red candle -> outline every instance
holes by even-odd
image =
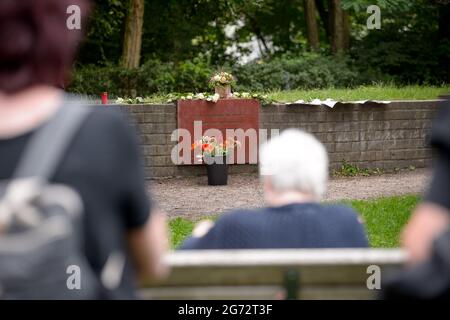
[[[104,105],[108,104],[108,94],[107,92],[103,92],[101,96],[102,104]]]

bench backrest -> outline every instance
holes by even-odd
[[[400,268],[404,262],[406,257],[403,251],[395,249],[281,249],[279,250],[224,250],[172,252],[165,258],[172,271],[167,279],[161,282],[150,283],[140,291],[143,298],[156,299],[282,299],[286,298],[297,299],[370,299],[376,297],[377,291],[368,289],[367,280],[380,267],[381,277]],[[368,266],[377,266],[368,270]]]

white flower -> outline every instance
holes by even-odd
[[[141,97],[136,97],[136,101],[139,103],[143,103],[144,101],[145,100]]]
[[[242,95],[243,98],[249,98],[250,97],[250,93],[246,92],[243,92]]]
[[[215,103],[219,100],[220,96],[218,93],[214,94],[212,97],[212,101]]]
[[[225,76],[223,76],[220,78],[220,82],[223,84],[227,83],[227,80]]]
[[[189,95],[187,96],[186,97],[187,100],[192,100],[193,98],[193,96],[191,95]]]
[[[181,100],[186,100],[186,97],[185,96],[181,96],[180,99]]]
[[[126,101],[122,98],[120,97],[116,99],[116,103],[121,104],[125,102]]]
[[[233,96],[238,97],[240,97],[240,93],[238,92],[233,92]]]
[[[199,93],[198,95],[197,93],[197,98],[200,99],[205,99],[205,97],[203,93]]]
[[[219,82],[221,80],[221,76],[219,75],[215,75],[213,78],[214,81]]]

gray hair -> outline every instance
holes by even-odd
[[[310,194],[319,199],[325,194],[328,177],[328,156],[325,148],[321,142],[312,135],[303,131],[296,129],[289,129],[284,131],[278,136],[271,139],[260,147],[260,174],[270,181],[273,188],[276,192],[291,191],[297,191]]]

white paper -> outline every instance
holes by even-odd
[[[338,101],[331,99],[328,98],[324,100],[317,99],[313,99],[311,102],[306,102],[303,100],[298,100],[293,103],[294,104],[299,104],[315,106],[326,106],[330,108],[334,108],[337,104],[359,104],[363,105],[368,104],[389,104],[392,102],[390,101],[374,100],[370,100],[348,101]]]

